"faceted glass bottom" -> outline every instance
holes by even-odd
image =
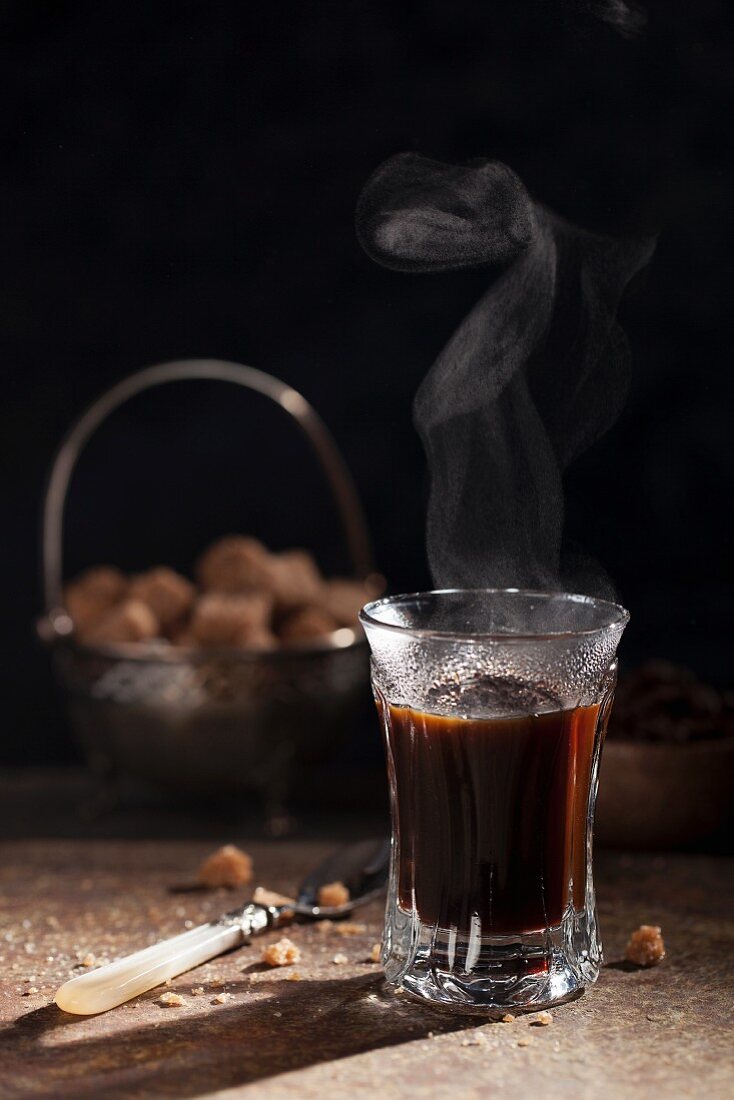
[[[453,930],[446,930],[422,923],[416,915],[388,902],[383,962],[387,983],[425,1001],[469,1012],[485,1012],[498,1009],[513,1010],[535,1010],[551,1006],[572,998],[597,979],[602,959],[594,909],[568,910],[560,924],[542,931],[495,937],[461,937]]]

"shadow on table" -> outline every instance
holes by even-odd
[[[476,1017],[454,1017],[385,991],[381,976],[371,974],[343,980],[315,981],[274,980],[267,983],[268,998],[239,999],[227,1005],[210,1005],[213,994],[193,1001],[205,1011],[192,1015],[189,1009],[160,1009],[161,1019],[139,1024],[116,1034],[89,1034],[94,1017],[70,1017],[51,1005],[21,1017],[0,1042],[5,1051],[3,1063],[24,1087],[17,1095],[52,1098],[147,1096],[195,1097],[356,1054],[427,1037],[428,1033],[456,1031],[476,1026]]]

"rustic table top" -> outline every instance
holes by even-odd
[[[255,1096],[264,1100],[341,1096],[484,1098],[488,1096],[560,1098],[730,1098],[734,1093],[734,860],[714,857],[602,855],[597,862],[597,888],[607,964],[598,983],[580,999],[554,1010],[550,1026],[535,1026],[533,1014],[508,1023],[480,1021],[433,1010],[386,991],[370,952],[380,932],[381,905],[373,905],[354,918],[362,927],[348,933],[301,925],[288,933],[301,949],[302,961],[290,969],[266,970],[260,962],[261,940],[175,979],[169,988],[184,997],[182,1006],[164,1007],[159,989],[104,1015],[81,1018],[64,1014],[51,1002],[56,987],[87,964],[105,961],[212,917],[244,900],[243,892],[181,890],[212,846],[210,841],[16,840],[0,847],[0,1098],[75,1098]],[[249,842],[239,839],[255,860],[257,882],[291,891],[304,870],[323,857],[328,848],[320,841]],[[629,932],[642,922],[662,925],[669,956],[656,969],[635,970],[620,962]]]

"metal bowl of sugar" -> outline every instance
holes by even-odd
[[[112,411],[137,394],[160,384],[189,379],[207,379],[244,386],[274,400],[295,422],[313,448],[335,500],[355,579],[362,581],[374,574],[366,525],[352,479],[325,425],[305,399],[288,385],[251,367],[215,360],[192,360],[160,364],[132,375],[101,396],[73,426],[54,459],[44,504],[43,549],[45,613],[37,625],[42,639],[51,651],[55,673],[65,695],[72,728],[93,773],[111,784],[124,776],[187,796],[233,795],[256,791],[261,794],[271,818],[282,810],[298,769],[324,759],[344,738],[369,695],[367,645],[360,628],[342,628],[302,645],[268,650],[186,648],[161,641],[88,645],[74,638],[73,624],[63,604],[63,523],[67,491],[78,457],[88,439]]]

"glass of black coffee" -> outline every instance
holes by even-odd
[[[388,983],[427,1000],[470,1010],[527,1008],[551,1005],[574,995],[598,977],[601,958],[592,875],[592,831],[600,754],[615,683],[617,646],[629,616],[622,607],[606,601],[564,593],[515,590],[454,590],[393,597],[367,605],[361,614],[372,652],[372,681],[385,743],[392,812],[391,871],[382,958]]]

